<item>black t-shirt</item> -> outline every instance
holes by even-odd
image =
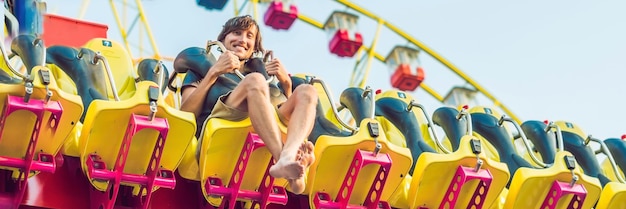
[[[210,88],[206,96],[200,113],[198,117],[196,117],[196,122],[197,126],[196,137],[200,137],[199,135],[201,132],[205,121],[210,115],[219,97],[233,90],[238,84],[241,80],[238,76],[232,73],[227,73],[219,76],[214,84]],[[195,86],[204,78],[197,74],[193,71],[188,71],[185,76],[183,82],[182,86],[181,91],[185,88],[191,86]],[[285,99],[284,92],[279,86],[269,87],[272,88],[276,88],[280,91],[280,95],[274,95],[270,94],[272,101],[277,101],[275,105],[284,102]],[[245,76],[249,73],[244,72]]]
[[[235,88],[240,80],[236,75],[232,74],[219,75],[216,81],[211,87],[208,92],[204,100],[201,110],[200,114],[196,119],[197,126],[196,137],[198,137],[202,130],[203,123],[209,116],[211,112],[219,97],[227,93]],[[192,71],[188,71],[185,76],[182,86],[181,91],[185,88],[189,86],[196,86],[202,79],[202,77]]]

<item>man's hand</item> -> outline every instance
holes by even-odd
[[[208,70],[213,71],[214,71],[214,74],[219,75],[232,72],[236,69],[240,69],[240,64],[239,57],[234,54],[233,52],[229,51],[224,51],[219,57],[216,63]],[[209,75],[208,73],[207,76]]]
[[[291,86],[291,79],[289,75],[282,64],[279,59],[275,58],[273,60],[269,61],[266,65],[266,70],[269,76],[275,75],[279,82],[284,86]]]

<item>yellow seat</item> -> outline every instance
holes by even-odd
[[[458,150],[450,154],[428,153],[422,153],[419,158],[412,179],[409,195],[410,208],[426,207],[427,208],[464,208],[472,206],[479,208],[488,208],[496,201],[499,195],[505,187],[510,176],[506,165],[488,158],[486,154],[482,152],[478,155],[484,163],[479,174],[492,177],[488,192],[483,196],[476,199],[473,198],[474,191],[484,191],[487,185],[480,185],[479,179],[469,181],[461,188],[457,188],[459,195],[455,205],[449,205],[453,203],[450,198],[450,194],[446,193],[449,186],[456,188],[459,183],[465,183],[460,181],[461,176],[454,173],[459,169],[470,169],[469,174],[477,174],[474,169],[477,164],[477,156],[473,153],[470,141],[474,138],[471,136],[465,136],[461,138],[461,142]]]
[[[611,182],[606,184],[603,189],[597,204],[595,208],[598,209],[626,209],[626,184],[615,182]]]
[[[52,75],[55,79],[59,88],[63,91],[69,94],[78,96],[77,88],[74,82],[62,69],[55,65],[51,64],[45,65],[49,68]],[[65,155],[75,157],[79,157],[80,155],[78,148],[78,139],[82,128],[82,124],[79,120],[77,122],[66,139],[61,151]]]
[[[388,90],[384,92],[376,94],[376,101],[379,108],[381,104],[388,106],[385,108],[401,108],[399,109],[394,109],[397,113],[386,116],[397,117],[407,117],[409,118],[414,117],[417,121],[418,129],[419,133],[415,133],[408,135],[413,137],[421,136],[421,138],[425,143],[421,145],[416,144],[416,146],[418,153],[427,152],[433,152],[437,151],[441,152],[435,144],[434,138],[431,134],[429,128],[429,123],[426,116],[423,111],[420,110],[416,107],[411,109],[411,111],[405,111],[408,109],[408,105],[416,100],[409,94],[402,91],[394,90]],[[411,199],[409,194],[412,180],[412,175],[406,174],[402,184],[394,191],[389,200],[390,206],[397,208],[409,208],[409,199]],[[407,147],[407,140],[404,133],[397,128],[391,121],[390,119],[383,116],[376,116],[376,120],[378,120],[383,128],[384,133],[391,143],[403,147]],[[444,141],[444,146],[450,147],[449,141]],[[402,102],[403,106],[396,106],[398,101]],[[407,116],[402,114],[414,114],[411,116]],[[388,112],[383,110],[380,114],[385,115],[383,112]],[[417,163],[417,159],[415,158],[415,163]],[[431,149],[424,146],[429,146]]]
[[[65,140],[78,121],[82,112],[83,108],[80,98],[75,95],[69,94],[59,89],[54,78],[51,75],[48,87],[52,94],[50,101],[45,107],[41,120],[41,127],[37,136],[38,140],[36,146],[32,148],[35,155],[40,154],[48,154],[54,156],[58,153]],[[37,116],[30,111],[22,110],[15,111],[8,115],[4,115],[9,96],[24,97],[25,93],[24,84],[6,84],[0,83],[0,110],[2,110],[2,117],[6,117],[6,123],[0,125],[3,130],[0,136],[0,152],[4,157],[19,158],[25,158],[30,139],[36,122]],[[46,94],[45,86],[42,84],[38,72],[46,69],[45,67],[37,66],[32,69],[34,90],[31,96],[30,104],[35,106],[45,100]],[[47,108],[57,106],[61,108],[60,117],[56,119]],[[12,176],[16,179],[20,169],[13,168],[4,168],[14,171]]]
[[[194,137],[185,152],[182,159],[180,164],[177,170],[181,177],[191,180],[198,181],[198,183],[201,179],[200,176],[198,160],[196,156],[196,151],[200,145],[194,135]]]
[[[110,191],[122,184],[134,187],[133,194],[138,195],[143,185],[138,182],[121,179],[105,181],[91,176],[97,173],[106,173],[117,172],[125,175],[148,176],[152,172],[160,171],[157,176],[166,181],[172,180],[174,176],[169,176],[179,165],[194,136],[196,126],[193,114],[177,110],[164,103],[163,96],[157,91],[153,91],[153,95],[157,95],[155,119],[148,124],[162,124],[156,128],[147,128],[139,130],[132,138],[129,145],[122,147],[125,138],[125,134],[130,133],[132,119],[136,119],[138,122],[147,121],[146,117],[151,114],[149,91],[159,89],[154,82],[144,81],[139,83],[135,94],[125,100],[117,101],[94,100],[87,111],[80,136],[79,143],[81,166],[91,180],[91,184],[100,191]],[[155,147],[161,147],[154,152],[162,151],[154,156],[160,156],[160,162],[157,166],[156,161],[151,161]],[[163,133],[159,129],[165,130],[166,135],[164,143],[157,138]],[[116,164],[124,162],[122,169],[116,171]],[[127,155],[118,155],[125,150]],[[144,196],[149,191],[143,191]]]
[[[573,172],[579,179],[574,187],[579,191],[586,191],[586,197],[584,199],[575,200],[576,196],[571,194],[564,194],[560,200],[556,192],[550,192],[552,187],[558,183],[567,185],[561,188],[569,189],[569,184],[572,180],[572,172],[566,167],[565,156],[572,156],[569,152],[563,151],[559,151],[556,156],[554,165],[548,168],[543,169],[523,168],[518,169],[513,176],[505,203],[504,208],[516,209],[541,208],[544,202],[549,203],[557,208],[568,208],[568,204],[573,204],[578,207],[573,208],[592,208],[600,196],[601,188],[599,180],[588,176],[584,174],[580,166],[574,160],[575,166]],[[581,186],[584,189],[580,190]]]
[[[310,207],[315,208],[316,204],[336,204],[342,199],[349,198],[348,204],[355,205],[360,205],[376,200],[387,201],[396,188],[400,185],[412,164],[411,154],[409,150],[389,142],[384,134],[380,134],[377,139],[381,146],[380,153],[374,157],[378,159],[387,157],[392,162],[390,170],[386,171],[386,183],[381,185],[383,174],[377,173],[386,160],[381,160],[381,164],[364,165],[356,177],[354,171],[358,170],[353,168],[349,171],[353,162],[359,154],[367,157],[374,158],[371,154],[375,146],[375,140],[366,128],[371,124],[379,124],[374,119],[364,119],[359,126],[363,128],[351,137],[336,137],[324,135],[320,136],[315,145],[316,162],[310,167],[305,192],[309,197]],[[374,192],[372,197],[367,199],[370,186],[382,191]],[[350,179],[342,191],[340,192],[344,179]],[[351,195],[346,194],[351,186],[353,187]],[[378,128],[379,133],[384,133],[384,129]]]
[[[78,94],[75,83],[74,82],[69,76],[58,67],[55,65],[50,64],[46,65],[50,70],[56,81],[59,88],[60,89],[69,94],[77,95]]]
[[[276,179],[273,184],[269,184],[272,179],[266,171],[273,160],[271,155],[265,146],[256,145],[248,140],[250,136],[254,131],[249,118],[239,121],[233,121],[217,118],[209,118],[203,125],[199,155],[199,172],[202,191],[207,201],[214,206],[218,206],[224,203],[223,199],[227,199],[231,208],[234,207],[233,201],[242,199],[233,196],[229,196],[219,192],[211,194],[213,189],[232,192],[241,195],[240,198],[247,198],[238,191],[243,191],[248,194],[257,192],[258,193],[265,191],[261,184],[270,188],[270,195],[286,201],[286,194],[283,187],[287,184],[285,179]],[[279,122],[283,139],[284,138],[287,128]],[[243,163],[244,158],[248,160],[247,164]],[[249,153],[244,148],[250,148]]]
[[[126,99],[133,95],[136,88],[134,81],[134,73],[132,65],[132,61],[126,50],[119,43],[107,39],[95,38],[86,43],[84,47],[94,51],[95,52],[99,52],[106,58],[113,75],[120,99]],[[66,140],[65,145],[63,145],[62,151],[64,155],[76,157],[80,157],[81,153],[79,146],[79,139],[82,127],[82,123],[78,122]],[[58,84],[63,91],[76,95],[78,94],[74,81],[56,65],[50,64],[46,66],[49,66],[53,76],[59,80]],[[107,73],[101,73],[106,76],[101,78],[105,80],[107,96],[109,99],[113,100],[114,96],[112,95],[111,86],[109,82]],[[106,72],[103,64],[100,63],[102,72]]]
[[[136,72],[134,69],[132,60],[125,48],[117,42],[108,39],[98,38],[94,38],[86,43],[84,47],[92,50],[95,52],[100,52],[107,60],[113,75],[119,98],[122,100],[132,97],[136,88],[135,84]],[[107,91],[109,99],[113,99],[112,91]],[[110,84],[107,80],[107,89],[111,89]],[[102,79],[108,79],[108,75],[107,75]]]

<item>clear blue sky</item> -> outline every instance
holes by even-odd
[[[359,5],[382,17],[424,43],[458,67],[490,92],[523,120],[567,120],[581,126],[585,132],[598,138],[619,137],[626,132],[626,86],[624,82],[626,76],[626,2],[617,0],[597,1],[562,0],[513,2],[509,1],[465,1],[457,0],[435,1],[391,0],[387,1],[353,1]],[[326,33],[303,22],[296,22],[289,31],[278,31],[262,26],[265,47],[271,49],[292,73],[304,72],[315,74],[330,83],[336,98],[347,85],[356,59],[340,58],[328,52],[328,38]],[[234,15],[232,0],[227,5],[222,11],[210,11],[196,5],[195,0],[145,0],[143,5],[161,54],[173,57],[183,49],[192,46],[204,46],[207,40],[216,38],[223,22]],[[426,76],[425,82],[441,94],[446,94],[452,86],[465,84],[462,80],[422,53],[422,62]],[[351,11],[334,1],[306,0],[295,1],[301,13],[323,23],[334,10]],[[109,25],[109,38],[121,41],[108,1],[98,0],[90,2],[84,19]],[[48,12],[74,17],[78,16],[83,0],[48,0]],[[377,60],[373,65],[367,84],[375,89],[390,89],[388,68]],[[387,30],[382,30],[376,51],[385,57],[394,45],[408,43]],[[359,22],[359,28],[365,39],[365,44],[369,46],[376,28],[376,22],[362,15]],[[422,90],[418,90],[412,94],[431,112],[442,105]],[[136,14],[135,10],[128,10],[128,22],[132,21]],[[259,13],[264,14],[267,6],[260,6]],[[134,27],[131,35],[138,35],[138,27]],[[121,1],[116,0],[121,14]],[[135,38],[131,41],[137,43],[139,39]]]

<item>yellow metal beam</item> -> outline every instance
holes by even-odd
[[[150,27],[149,22],[148,22],[142,5],[141,0],[136,0],[137,7],[138,13],[139,11],[140,18],[144,26],[154,54],[152,58],[159,60],[161,59],[160,53],[159,55],[158,47],[155,40]]]
[[[371,66],[371,61],[374,56],[375,52],[375,48],[377,44],[381,29],[385,21],[379,18],[378,22],[377,31],[376,29],[375,35],[372,42],[371,47],[368,51],[367,49],[368,54],[366,66],[364,70],[365,71],[363,77],[364,78],[360,81],[359,86],[360,88],[364,88],[368,77]]]
[[[117,11],[116,5],[115,4],[113,0],[109,0],[114,17],[115,17],[116,23],[120,32],[126,49],[129,54],[130,57],[134,57],[132,55],[132,52],[129,44],[127,35],[128,35],[124,27]]]
[[[298,13],[298,19],[299,19],[313,26],[323,30],[324,24],[313,19],[301,13]]]
[[[90,2],[90,0],[84,0],[81,6],[80,13],[79,11],[78,19],[82,20],[83,19],[86,12],[88,6]]]
[[[255,20],[258,20],[258,0],[252,0],[253,12],[253,13]]]

